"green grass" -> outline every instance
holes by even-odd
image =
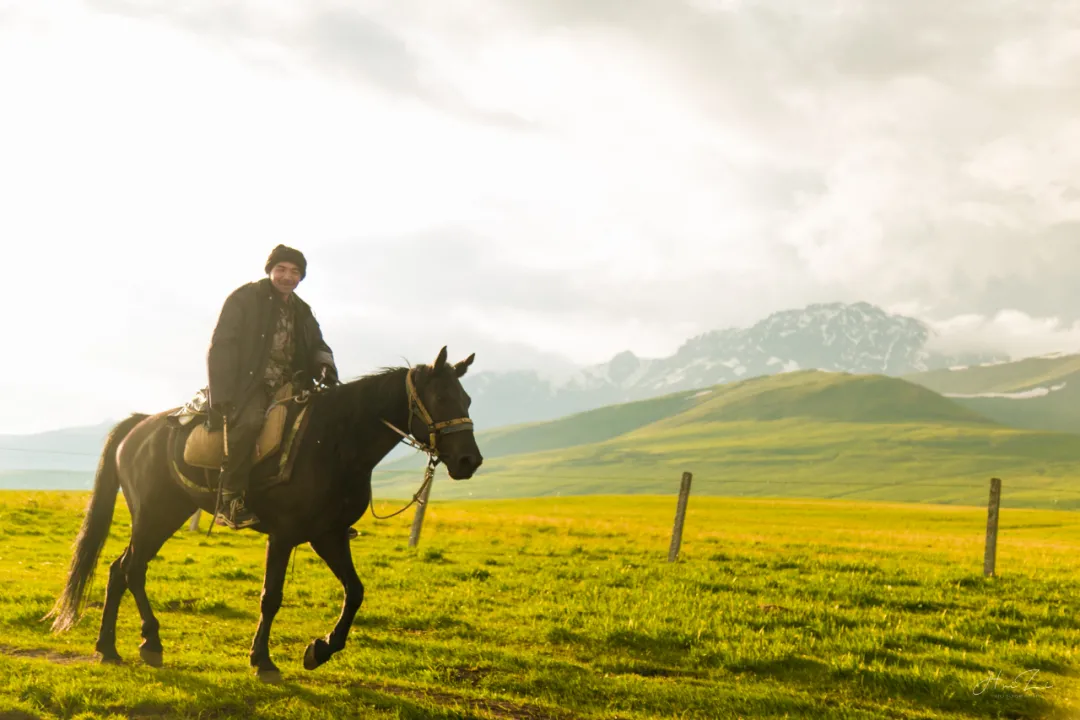
[[[40,621],[59,589],[86,495],[71,493],[0,493],[0,710],[47,718],[161,717],[588,718],[1065,718],[1079,710],[1078,690],[1080,513],[1022,510],[1002,511],[997,578],[981,577],[985,509],[830,502],[691,497],[679,563],[665,562],[675,497],[619,497],[440,503],[430,505],[419,549],[405,546],[411,513],[387,522],[360,521],[353,549],[367,595],[345,651],[313,673],[299,667],[304,646],[330,629],[340,606],[339,584],[307,547],[297,552],[270,647],[286,677],[284,686],[263,686],[253,678],[245,660],[256,620],[264,542],[251,532],[179,533],[150,565],[147,589],[162,627],[166,666],[158,671],[137,664],[138,614],[129,596],[120,610],[119,649],[131,664],[103,667],[90,658],[100,613],[102,575],[92,593],[88,616],[68,634],[53,637]],[[119,553],[126,539],[128,517],[121,507],[100,570]]]

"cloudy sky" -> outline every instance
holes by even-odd
[[[989,0],[762,2],[731,0],[505,0],[328,2],[0,1],[0,212],[7,339],[0,369],[0,432],[26,432],[172,407],[204,384],[206,346],[222,301],[234,287],[259,277],[268,252],[281,241],[307,253],[310,272],[299,293],[312,304],[346,377],[386,364],[427,361],[446,343],[455,359],[476,351],[478,370],[601,362],[625,348],[646,356],[670,354],[688,336],[813,302],[864,300],[922,318],[941,330],[944,344],[992,346],[1019,355],[1080,348],[1080,3]]]

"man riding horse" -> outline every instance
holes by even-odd
[[[266,278],[245,284],[232,292],[225,301],[213,334],[207,357],[209,398],[212,410],[220,413],[225,422],[226,456],[221,475],[221,520],[234,529],[255,525],[259,521],[245,505],[244,496],[248,486],[254,448],[264,422],[266,412],[276,391],[290,381],[306,387],[316,381],[330,386],[339,382],[334,357],[308,304],[295,294],[295,289],[306,275],[306,259],[299,250],[279,244],[272,251],[265,266]]]

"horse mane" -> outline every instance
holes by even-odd
[[[367,443],[363,434],[370,429],[381,427],[382,418],[393,421],[393,415],[403,414],[406,409],[405,388],[405,377],[410,367],[384,367],[370,373],[323,390],[314,394],[310,425],[306,434],[327,444],[343,462],[350,463]],[[421,372],[428,367],[421,365],[416,368]]]
[[[313,398],[318,408],[318,415],[333,418],[335,422],[358,420],[384,409],[387,405],[404,392],[406,367],[384,367],[375,371],[323,390],[315,394]]]

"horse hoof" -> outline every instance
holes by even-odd
[[[153,651],[142,648],[140,648],[140,656],[143,662],[150,667],[159,668],[163,667],[163,656],[162,652]]]
[[[323,639],[318,639],[311,642],[305,651],[303,665],[306,670],[314,670],[329,659],[331,653],[329,651],[329,646]]]
[[[277,685],[282,684],[283,680],[280,671],[275,669],[276,670],[265,670],[256,672],[258,680],[266,684]]]
[[[303,660],[303,665],[306,670],[312,670],[318,667],[319,664],[315,657],[315,640],[306,648]]]

